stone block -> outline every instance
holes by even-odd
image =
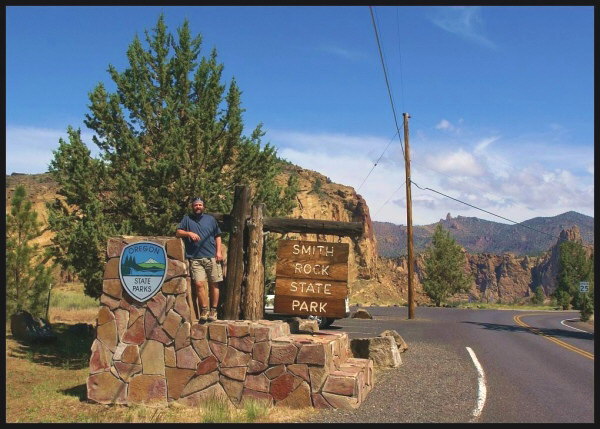
[[[228,351],[228,346],[222,343],[217,342],[213,341],[208,341],[209,347],[211,351],[215,356],[220,363],[224,361],[225,358]]]
[[[357,398],[350,397],[341,395],[337,395],[332,393],[322,392],[322,395],[333,408],[340,409],[345,409],[349,410],[358,408],[360,404]]]
[[[165,377],[158,375],[148,375],[142,374],[133,376],[129,384],[127,400],[128,404],[137,404],[144,403],[148,404],[165,403],[167,402],[167,386]]]
[[[176,355],[174,347],[170,346],[171,347],[165,347],[164,351],[165,353],[165,366],[168,367],[176,367]]]
[[[166,281],[170,280],[171,278],[184,276],[188,276],[188,266],[187,262],[179,261],[175,259],[168,258],[167,263],[167,274],[165,280]]]
[[[143,368],[143,374],[148,375],[159,375],[164,376],[165,372],[165,360],[164,345],[158,341],[148,340],[141,346],[140,356]]]
[[[172,338],[175,338],[177,332],[180,326],[182,319],[180,315],[178,315],[174,310],[169,310],[162,325],[163,330]]]
[[[146,306],[158,321],[159,323],[163,322],[166,316],[166,312],[168,311],[167,306],[167,300],[164,294],[160,292],[153,296],[150,300],[146,301]]]
[[[196,374],[199,375],[207,374],[214,371],[218,369],[218,362],[215,356],[211,355],[199,362],[196,369]]]
[[[272,365],[281,364],[291,364],[295,363],[296,356],[298,352],[298,350],[293,344],[289,343],[280,343],[282,344],[273,343],[271,347],[270,355],[268,364]]]
[[[101,372],[103,373],[94,374],[89,376],[86,383],[87,389],[87,398],[93,401],[103,404],[127,404],[127,384],[113,375],[111,372]]]
[[[378,336],[392,336],[394,339],[398,347],[399,352],[401,353],[407,350],[408,349],[408,345],[407,344],[402,337],[397,331],[393,330],[385,330]]]
[[[192,346],[200,358],[203,359],[209,356],[212,356],[213,354],[209,346],[209,341],[206,339],[197,340],[193,339],[192,341],[191,339]],[[223,345],[223,347],[227,347],[225,346]]]
[[[312,393],[311,396],[313,407],[319,409],[332,409],[332,407],[323,397],[320,393]]]
[[[253,375],[247,375],[244,383],[244,387],[257,391],[268,393],[269,392],[270,382],[269,378],[265,374]]]
[[[268,341],[272,339],[271,333],[272,329],[270,327],[266,326],[260,326],[254,328],[254,333],[255,341],[257,342]]]
[[[271,343],[267,341],[261,342],[253,344],[252,353],[252,358],[257,361],[265,363],[268,362],[271,347]]]
[[[236,337],[232,336],[227,340],[229,341],[228,345],[240,351],[249,353],[253,352],[254,338],[249,336],[240,337]]]
[[[228,346],[226,352],[225,358],[221,361],[221,368],[228,367],[247,366],[251,359],[251,354],[242,352],[232,347]]]
[[[119,264],[120,260],[119,256],[114,258],[110,258],[106,263],[104,272],[103,279],[120,279],[119,274]]]
[[[144,317],[138,317],[129,327],[125,332],[122,337],[122,341],[130,344],[134,344],[141,345],[145,340]],[[130,313],[130,324],[131,322],[131,311]]]
[[[163,294],[181,294],[186,293],[187,288],[187,284],[186,277],[175,277],[168,281],[163,283],[161,290]]]
[[[173,341],[164,331],[158,320],[154,316],[150,311],[146,311],[144,318],[144,329],[146,334],[146,338],[161,342],[166,345],[172,343]]]
[[[312,406],[311,395],[311,391],[310,387],[307,382],[302,381],[289,395],[282,400],[276,402],[276,406],[284,406],[289,408],[296,409],[308,407]]]
[[[189,395],[181,397],[177,402],[185,405],[191,407],[196,407],[201,406],[206,403],[210,399],[220,399],[227,402],[224,403],[232,405],[227,394],[220,383],[216,383],[204,389],[205,390],[198,391]]]
[[[91,353],[89,365],[90,365],[90,372],[92,374],[109,370],[112,362],[112,358],[113,354],[103,343],[96,339],[95,339],[91,347]]]
[[[121,308],[117,308],[114,312],[117,328],[117,334],[119,339],[122,339],[125,332],[127,330],[129,318],[129,312]]]
[[[235,380],[244,381],[246,377],[247,370],[247,366],[239,366],[237,367],[221,367],[220,370],[221,374]]]
[[[356,377],[349,375],[348,376],[342,375],[336,375],[330,374],[327,378],[323,387],[322,392],[335,393],[333,394],[348,396],[357,396],[358,394],[356,387]]]
[[[167,388],[168,398],[173,399],[177,399],[180,397],[181,393],[190,380],[195,374],[194,370],[178,368],[173,368],[167,367],[165,371],[166,380],[167,384]]]
[[[144,316],[146,310],[132,306],[130,306],[127,311],[129,311],[129,316],[128,327],[131,327],[140,317]],[[126,302],[124,299],[121,303]]]
[[[214,371],[208,374],[194,376],[187,384],[182,391],[181,396],[184,397],[193,393],[203,390],[219,381],[219,376],[218,371]]]
[[[197,366],[200,361],[198,354],[194,350],[192,346],[188,346],[176,351],[176,355],[177,365],[178,368],[183,368],[192,369],[196,370]]]
[[[107,279],[103,281],[103,293],[108,295],[111,297],[119,300],[122,299],[123,291],[123,287],[122,287],[120,279]]]
[[[114,353],[115,352],[118,339],[117,334],[117,329],[115,320],[114,319],[97,327],[96,331],[97,335],[97,339],[101,342]]]
[[[277,365],[271,367],[265,371],[265,375],[271,380],[279,376],[285,372],[286,372],[286,366],[282,364],[281,365]]]
[[[250,328],[248,323],[240,322],[231,322],[227,324],[227,328],[228,336],[233,337],[243,337],[248,336],[250,332]]]
[[[255,360],[251,360],[248,364],[248,373],[250,374],[254,374],[259,373],[264,371],[268,368],[268,364]]]
[[[323,344],[304,344],[300,349],[296,361],[297,363],[301,363],[308,364],[324,366],[325,362],[325,348]]]
[[[178,238],[173,239],[169,240],[165,243],[165,249],[168,257],[182,262],[186,261],[184,244],[182,239]]]
[[[184,347],[191,345],[190,333],[191,331],[191,326],[189,322],[183,322],[179,327],[175,336],[174,344],[176,351]]]
[[[190,309],[187,302],[186,294],[180,294],[176,296],[173,308],[179,315],[181,315],[184,320],[191,322],[191,316]]]
[[[126,245],[120,237],[110,237],[107,241],[107,247],[106,254],[107,258],[119,258],[121,254],[122,250]]]
[[[222,343],[227,344],[227,325],[223,324],[212,323],[208,325],[209,339],[215,341]]]
[[[100,306],[96,320],[97,327],[98,326],[102,325],[110,321],[115,320],[115,316],[111,310],[108,307],[104,306]]]
[[[251,399],[257,401],[264,401],[267,406],[271,406],[273,403],[273,397],[269,393],[261,392],[246,388],[244,388],[242,392],[242,396],[241,403],[243,404],[245,400]]]
[[[320,392],[323,385],[329,373],[327,369],[323,367],[310,366],[308,367],[309,371],[311,388],[313,392]]]
[[[141,364],[141,359],[138,345],[126,345],[122,353],[121,360],[122,362],[132,364]]]
[[[278,401],[285,399],[292,391],[294,383],[294,378],[295,378],[292,374],[285,372],[271,381],[270,385],[269,392],[274,399]]]
[[[194,339],[203,339],[207,338],[208,325],[196,324],[195,324],[191,326],[191,338]]]
[[[401,363],[401,357],[396,344],[395,339],[391,336],[387,336],[383,337],[361,338],[351,340],[351,348],[354,356],[360,358],[371,359],[375,367],[398,367]]]
[[[241,381],[231,379],[222,375],[221,375],[219,379],[221,385],[228,396],[233,403],[237,404],[241,400],[242,392],[245,384]]]
[[[119,308],[121,301],[122,300],[115,299],[108,295],[103,293],[100,298],[100,303],[106,306],[112,310]]]
[[[129,382],[134,375],[140,373],[142,370],[142,365],[138,364],[134,364],[116,361],[114,364],[120,378],[125,382]]]
[[[303,379],[309,383],[310,383],[310,377],[308,367],[308,365],[304,364],[290,364],[292,365],[287,365],[287,370],[293,374]]]

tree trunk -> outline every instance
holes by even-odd
[[[252,206],[251,218],[248,224],[249,235],[248,266],[248,273],[247,282],[242,311],[243,318],[246,320],[258,320],[263,318],[264,302],[264,283],[263,250],[263,244],[264,240],[263,233],[263,214],[264,204],[256,204]]]

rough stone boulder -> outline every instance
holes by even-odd
[[[384,368],[394,368],[400,366],[402,362],[399,349],[393,336],[379,336],[381,337],[363,338],[352,339],[350,346],[354,357],[372,360],[375,367]]]
[[[408,345],[407,344],[397,331],[393,330],[385,330],[378,336],[382,337],[389,336],[393,337],[398,347],[398,351],[401,353],[407,350],[408,349]]]
[[[373,319],[369,312],[363,309],[360,309],[353,313],[351,317],[353,318],[368,319]]]

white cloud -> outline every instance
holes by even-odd
[[[435,128],[440,130],[444,130],[451,131],[455,130],[455,128],[448,120],[444,119],[442,119],[436,126]]]
[[[432,21],[435,25],[444,30],[470,41],[489,48],[496,48],[496,44],[489,39],[485,34],[484,27],[484,23],[482,15],[482,10],[480,6],[457,6],[455,7],[440,7],[436,8],[436,15],[432,17]]]
[[[319,48],[321,51],[329,53],[342,58],[346,60],[355,61],[365,60],[366,56],[365,54],[361,52],[351,50],[330,44],[325,45],[321,45]]]
[[[41,128],[21,126],[7,126],[6,131],[6,174],[10,174],[14,172],[29,174],[37,174],[46,172],[49,164],[53,157],[52,151],[58,148],[60,137],[67,141],[68,137],[66,130],[59,130],[47,128]],[[95,148],[92,142],[91,134],[82,132],[82,139],[90,149]],[[93,157],[96,152],[92,151]]]
[[[462,176],[480,176],[485,172],[472,154],[465,151],[461,148],[457,152],[451,153],[445,153],[434,155],[430,155],[425,158],[425,163],[434,170],[444,174],[454,174]]]

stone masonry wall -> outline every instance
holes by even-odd
[[[290,334],[290,327],[285,321],[218,321],[202,324],[192,323],[186,294],[191,285],[182,240],[170,237],[115,237],[108,240],[103,292],[96,327],[96,337],[91,347],[90,372],[87,382],[88,399],[105,404],[167,403],[173,400],[189,406],[198,406],[210,396],[222,397],[237,407],[246,397],[264,400],[270,404],[294,407],[357,408],[373,386],[373,365],[371,360],[351,358],[347,333],[320,332],[312,334]],[[164,245],[168,256],[167,275],[159,293],[144,303],[135,302],[122,288],[118,273],[119,257],[124,245],[139,241],[150,241]]]

